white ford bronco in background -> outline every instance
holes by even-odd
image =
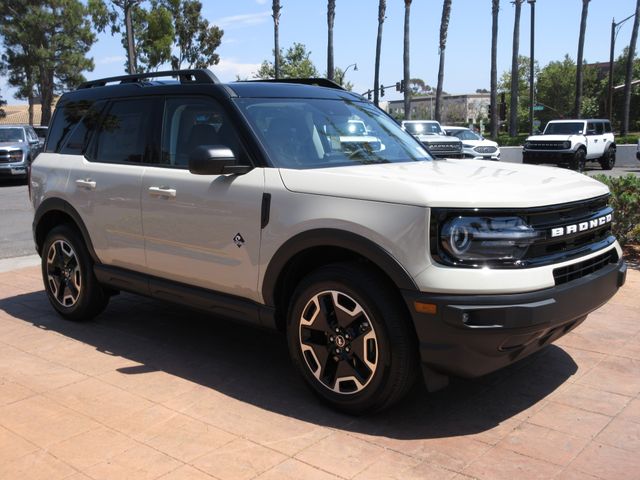
[[[613,217],[606,185],[567,170],[483,161],[434,160],[420,143],[370,102],[323,79],[221,83],[206,69],[125,76],[88,82],[59,98],[44,152],[35,159],[30,174],[30,194],[35,211],[33,230],[46,291],[52,307],[68,320],[87,320],[99,314],[118,291],[128,291],[213,312],[212,322],[227,318],[285,332],[292,360],[311,389],[327,403],[346,412],[363,413],[386,408],[404,396],[421,372],[430,391],[445,386],[447,375],[480,376],[528,356],[578,326],[589,313],[606,302],[625,281],[626,267],[611,229]],[[355,120],[364,124],[372,143],[345,141]],[[179,81],[150,80],[173,76]]]
[[[582,119],[578,120],[558,120],[550,121],[541,135],[528,136],[523,146],[523,164],[549,164],[568,165],[572,170],[583,171],[587,161],[598,161],[604,170],[610,170],[615,166],[616,145],[609,120],[597,119]]]

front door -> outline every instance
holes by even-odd
[[[146,168],[142,181],[142,219],[148,273],[162,278],[221,292],[258,300],[257,289],[260,239],[260,217],[264,180],[263,168],[256,168],[244,175],[195,175],[188,171],[188,156],[197,147],[203,145],[227,145],[238,158],[248,158],[229,119],[217,102],[209,97],[176,97],[165,99],[161,153],[158,164]]]

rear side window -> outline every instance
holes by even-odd
[[[598,134],[599,135],[604,133],[604,127],[603,122],[596,122],[595,124],[596,130],[596,134]]]
[[[80,101],[73,101],[65,102],[62,106],[58,106],[55,113],[50,131],[46,142],[45,151],[48,152],[59,153],[73,131],[83,117],[92,105],[92,101],[82,100]]]
[[[605,133],[611,133],[611,131],[612,131],[610,122],[606,121],[605,123],[604,121],[604,129]]]
[[[141,163],[147,161],[147,157],[151,154],[151,129],[154,123],[153,119],[155,100],[151,98],[143,98],[112,102],[101,118],[96,130],[92,144],[87,151],[87,156],[89,160],[105,163]]]
[[[95,103],[90,107],[69,136],[67,141],[61,149],[59,153],[66,154],[73,154],[80,155],[85,154],[93,133],[96,129],[100,120],[100,114],[106,104],[105,100]]]
[[[596,131],[595,122],[588,122],[587,125],[587,130],[586,134],[588,135],[592,135],[596,134]]]

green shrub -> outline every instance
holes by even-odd
[[[617,145],[630,144],[637,144],[638,140],[640,136],[639,134],[630,134],[623,136],[619,135],[615,137],[615,141]]]
[[[497,138],[493,139],[495,141],[501,146],[521,146],[529,135],[528,133],[520,133],[515,137],[511,137],[506,134],[499,134]]]
[[[614,210],[613,232],[621,245],[628,243],[640,243],[640,178],[632,174],[617,178],[609,177],[601,174],[592,176],[607,185],[611,191],[611,195],[609,203]]]

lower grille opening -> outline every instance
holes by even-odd
[[[609,250],[610,251],[587,260],[553,270],[555,285],[560,285],[583,277],[599,270],[611,263],[616,263],[619,259],[616,249]]]

